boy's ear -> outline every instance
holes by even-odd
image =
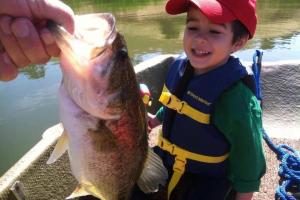
[[[244,36],[246,37],[239,38],[233,45],[232,53],[237,51],[243,48],[243,46],[244,48],[247,42],[249,37],[248,36]]]

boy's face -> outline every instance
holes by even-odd
[[[230,23],[220,24],[215,24],[208,19],[199,9],[191,5],[187,13],[187,18],[183,41],[184,50],[191,63],[194,69],[196,75],[205,73],[222,65],[226,63],[231,53],[232,53],[245,46],[239,42],[232,44],[233,35],[232,28]]]

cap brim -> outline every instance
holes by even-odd
[[[194,6],[198,7],[203,14],[208,17],[208,19],[215,23],[225,23],[230,22],[236,18],[229,9],[217,1],[215,0],[209,0],[211,1],[203,0],[169,0],[167,3],[165,8],[167,13],[174,15],[186,12],[188,11],[190,5],[194,5]]]
[[[166,4],[165,8],[167,13],[173,15],[180,14],[185,12],[189,9],[188,8],[190,1],[176,0],[169,0]]]

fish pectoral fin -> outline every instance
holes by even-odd
[[[73,191],[71,195],[66,198],[67,199],[72,199],[78,197],[90,195],[91,194],[84,189],[84,188],[79,185],[78,185],[74,191]]]
[[[68,148],[68,136],[65,130],[64,131],[60,137],[59,138],[54,149],[49,158],[47,162],[47,164],[51,164],[53,163],[65,153]]]
[[[168,177],[168,173],[166,168],[165,168],[161,159],[150,147],[148,150],[148,155],[144,168],[140,177],[137,183],[140,189],[145,193],[152,193],[158,191],[159,187],[159,185],[165,185]]]

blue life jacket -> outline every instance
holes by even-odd
[[[215,103],[223,92],[242,79],[246,80],[248,85],[253,85],[254,79],[240,62],[238,58],[230,57],[227,63],[220,67],[201,75],[193,76],[192,67],[184,54],[174,61],[170,68],[165,84],[165,88],[171,94],[177,97],[177,101],[184,102],[192,108],[210,117],[212,115]],[[212,124],[208,120],[208,123],[202,123],[193,119],[189,116],[178,112],[165,106],[163,124],[162,135],[164,139],[180,148],[193,153],[210,157],[226,155],[229,151],[230,146],[223,134]],[[226,178],[226,158],[223,162],[211,163],[201,162],[188,159],[185,165],[185,172],[189,172],[211,177]],[[163,158],[165,165],[169,168],[174,165],[174,156],[164,150],[157,153]]]

